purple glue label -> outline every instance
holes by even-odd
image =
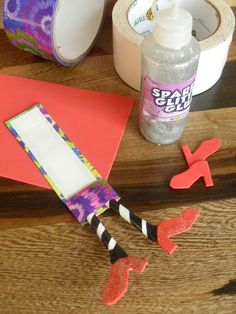
[[[152,116],[156,118],[160,121],[165,122],[173,121],[181,119],[187,116],[189,112],[192,99],[192,93],[194,85],[195,76],[187,81],[179,83],[171,84],[160,83],[156,81],[152,80],[147,76],[145,75],[143,85],[143,109],[145,115]]]

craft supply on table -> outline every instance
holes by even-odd
[[[180,0],[180,6],[190,12],[193,17],[193,33],[200,43],[201,51],[198,70],[197,72],[193,95],[201,93],[213,86],[217,82],[220,77],[226,61],[235,25],[235,19],[232,10],[226,2],[222,0]],[[140,90],[141,78],[141,44],[145,36],[149,34],[155,25],[155,21],[151,10],[152,4],[152,0],[118,0],[113,10],[112,16],[113,24],[113,44],[114,64],[117,72],[122,79],[129,85],[137,90]],[[167,0],[159,0],[157,9],[162,9],[170,6],[171,2]]]
[[[141,132],[146,139],[156,144],[169,144],[174,142],[180,138],[183,132],[189,111],[192,99],[192,94],[198,63],[200,52],[200,47],[198,42],[192,35],[192,16],[185,10],[179,7],[179,1],[176,0],[171,8],[161,10],[154,14],[156,18],[156,24],[152,33],[145,38],[142,43],[142,83],[139,118],[139,124]],[[153,0],[154,13],[157,0]]]
[[[205,185],[206,187],[210,187],[214,185],[213,182],[211,175],[210,169],[207,161],[197,161],[191,165],[187,170],[176,175],[171,178],[170,185],[173,189],[187,189],[191,187],[199,178],[203,177],[204,179]]]
[[[213,154],[218,151],[221,145],[221,139],[216,137],[208,140],[204,140],[199,146],[193,153],[191,152],[188,145],[187,144],[183,144],[182,146],[182,150],[188,166],[191,166],[194,162],[198,161],[202,161],[207,159],[207,158]]]
[[[218,151],[221,145],[221,141],[218,137],[203,141],[196,150],[192,154],[187,144],[182,144],[182,150],[188,166],[189,167],[187,170],[172,177],[170,181],[170,186],[174,189],[187,189],[191,187],[199,178],[203,177],[205,182],[205,187],[210,187],[214,185],[213,182],[208,162],[206,159],[217,151]]]
[[[111,200],[109,203],[109,207],[119,214],[122,218],[132,225],[142,233],[150,240],[155,242],[167,253],[171,254],[177,249],[177,245],[169,238],[189,231],[199,215],[199,211],[194,208],[190,208],[186,210],[176,217],[162,222],[157,225],[154,225],[139,217],[119,203],[119,201]]]
[[[118,199],[118,195],[101,176],[69,139],[51,117],[42,105],[38,104],[6,122],[6,124],[14,136],[19,142],[45,178],[60,198],[73,214],[80,223],[84,222],[89,214],[97,209],[98,213],[104,211],[106,202],[111,198]],[[102,199],[96,193],[102,191]],[[88,200],[90,195],[96,199]]]
[[[35,54],[41,57],[52,60],[64,65],[74,65],[80,62],[88,53],[93,46],[99,33],[104,16],[107,3],[107,0],[39,0],[3,0],[3,22],[5,31],[12,44],[19,48]]]
[[[74,144],[69,139],[51,117],[42,105],[35,105],[35,106],[7,121],[6,125],[25,151],[29,156],[52,187],[62,201],[80,223],[84,223],[87,219],[107,247],[111,257],[111,261],[114,262],[109,281],[103,293],[104,302],[111,305],[118,301],[127,290],[128,282],[128,273],[133,267],[137,272],[142,272],[146,265],[146,261],[137,259],[136,257],[128,257],[127,255],[105,229],[96,216],[110,207],[119,212],[123,218],[133,224],[148,237],[149,234],[147,230],[151,225],[133,214],[125,208],[114,208],[114,205],[120,198],[116,191],[107,183]],[[158,227],[156,227],[156,239],[161,243],[161,247],[171,254],[177,246],[168,237],[180,234],[190,229],[200,213],[195,209],[188,209],[181,214],[176,218],[165,221],[160,224],[160,233]],[[127,219],[128,215],[133,217],[133,219]],[[142,225],[140,229],[140,221]]]
[[[105,228],[98,218],[93,212],[87,216],[88,221],[92,228],[96,233],[107,249],[109,253],[110,259],[112,266],[107,283],[102,293],[102,296],[105,304],[112,305],[118,302],[124,295],[128,289],[128,281],[129,271],[134,269],[137,272],[142,273],[145,269],[148,264],[146,260],[138,258],[134,256],[128,256],[127,254]]]
[[[5,75],[0,75],[0,83],[1,87],[0,100],[0,135],[1,148],[0,161],[0,175],[7,178],[47,188],[51,188],[21,148],[13,142],[11,135],[5,127],[3,122],[32,106],[37,102],[47,103],[47,108],[62,128],[67,130],[67,134],[73,141],[77,145],[106,180],[110,171],[126,126],[126,124],[134,102],[132,98],[110,93],[104,93],[40,81]]]

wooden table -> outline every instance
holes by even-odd
[[[83,63],[73,68],[66,68],[31,55],[12,46],[6,38],[4,32],[0,29],[0,72],[15,75],[101,91],[117,93],[134,97],[136,101],[121,145],[109,178],[111,185],[119,192],[127,206],[144,218],[157,223],[165,219],[175,216],[188,207],[198,207],[201,213],[199,219],[191,230],[175,239],[179,249],[172,256],[168,256],[154,243],[148,241],[132,227],[110,211],[101,216],[101,220],[129,254],[146,258],[149,262],[148,267],[142,275],[131,272],[129,290],[121,301],[110,309],[102,303],[100,293],[106,281],[110,265],[107,253],[88,226],[81,227],[58,199],[54,192],[2,178],[0,180],[0,313],[162,313],[236,313],[236,121],[236,36],[231,47],[227,64],[220,80],[212,89],[194,98],[192,109],[183,137],[176,144],[165,146],[157,146],[149,143],[139,134],[137,115],[138,111],[139,93],[127,86],[118,76],[113,68],[111,41],[111,19],[107,18],[101,35],[95,47]],[[222,140],[222,148],[209,161],[215,185],[211,188],[205,188],[201,179],[190,190],[174,191],[167,186],[171,176],[185,168],[185,162],[179,145],[187,142],[194,150],[201,141],[219,135]]]

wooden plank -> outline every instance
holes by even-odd
[[[116,92],[123,95],[134,97],[139,102],[139,93],[128,86],[120,79],[115,70],[113,64],[113,57],[110,51],[110,44],[103,45],[105,35],[102,35],[95,48],[85,60],[78,66],[73,68],[63,67],[55,63],[45,60],[41,58],[20,50],[10,45],[7,39],[2,41],[2,47],[0,44],[0,65],[2,73],[47,81],[72,86],[78,86],[82,88],[87,88],[99,91]],[[193,110],[203,110],[215,107],[219,108],[226,107],[230,107],[235,104],[233,101],[236,97],[236,91],[235,87],[236,81],[236,61],[232,61],[227,63],[220,79],[215,86],[208,91],[198,96],[194,97],[192,106]],[[230,50],[234,56],[236,59],[236,51]],[[0,38],[2,38],[0,30]]]
[[[8,230],[0,231],[1,265],[0,280],[0,295],[1,313],[123,313],[223,313],[234,313],[236,306],[236,287],[233,281],[236,277],[236,227],[235,200],[191,204],[198,205],[201,212],[199,220],[189,232],[175,239],[179,247],[173,256],[169,256],[160,250],[154,243],[150,243],[117,216],[103,218],[104,224],[130,254],[141,257],[145,257],[149,262],[149,266],[142,275],[131,272],[128,293],[121,301],[112,308],[104,307],[100,294],[104,286],[110,266],[107,254],[103,247],[88,226],[82,227],[75,222],[59,223],[20,228],[14,227]],[[177,214],[183,209],[174,207],[157,212],[151,211],[145,213],[145,218],[156,223]],[[228,285],[228,289],[224,289],[224,285]]]
[[[183,136],[176,144],[160,146],[149,143],[138,133],[137,106],[135,106],[131,117],[109,178],[110,184],[116,189],[123,199],[125,204],[140,213],[152,211],[157,212],[166,207],[166,209],[184,204],[188,206],[205,201],[218,201],[236,197],[236,126],[235,122],[236,114],[236,108],[229,108],[191,113]],[[12,224],[14,227],[31,226],[37,224],[49,224],[59,222],[73,221],[72,217],[53,191],[46,190],[10,181],[2,178],[0,181],[1,185],[0,196],[0,230],[11,228]],[[222,146],[219,152],[209,158],[209,163],[215,183],[214,187],[206,189],[202,181],[197,182],[190,190],[174,191],[167,186],[173,175],[186,169],[186,164],[181,151],[181,143],[188,143],[193,151],[203,140],[218,136],[222,139]]]
[[[107,254],[88,226],[81,227],[63,205],[53,191],[47,190],[2,178],[0,180],[0,253],[1,257],[0,278],[0,312],[5,314],[50,313],[204,313],[208,314],[223,313],[234,313],[236,306],[236,217],[235,213],[236,195],[236,110],[235,106],[236,92],[236,61],[235,36],[230,51],[227,65],[219,82],[210,90],[194,98],[191,113],[182,139],[173,145],[163,146],[152,145],[143,139],[138,130],[138,113],[139,93],[123,83],[114,70],[112,59],[111,25],[111,18],[107,18],[103,30],[96,46],[81,65],[71,68],[66,68],[19,50],[11,45],[6,38],[4,31],[0,29],[0,63],[1,73],[5,73],[102,91],[107,91],[134,97],[136,101],[127,129],[110,176],[109,181],[121,195],[125,204],[143,217],[155,223],[175,216],[189,206],[200,208],[201,215],[191,231],[174,239],[179,248],[173,256],[168,256],[158,248],[140,235],[130,226],[109,210],[101,218],[104,224],[129,254],[144,257],[149,261],[149,266],[142,275],[131,272],[128,294],[113,308],[104,307],[100,294],[105,283],[110,265]],[[180,149],[181,143],[188,143],[193,151],[202,140],[215,136],[221,136],[222,146],[219,152],[209,158],[215,186],[207,190],[200,180],[189,191],[173,191],[168,188],[168,182],[172,175],[185,169],[186,165]]]

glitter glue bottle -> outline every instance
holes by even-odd
[[[189,111],[192,98],[192,94],[198,63],[200,52],[200,47],[198,42],[192,35],[192,15],[179,7],[179,1],[172,0],[172,7],[161,10],[156,13],[156,6],[157,0],[153,0],[153,11],[156,18],[156,24],[151,34],[143,40],[142,47],[142,81],[139,120],[140,131],[146,139],[157,144],[169,144],[174,142],[180,138],[183,132]]]

